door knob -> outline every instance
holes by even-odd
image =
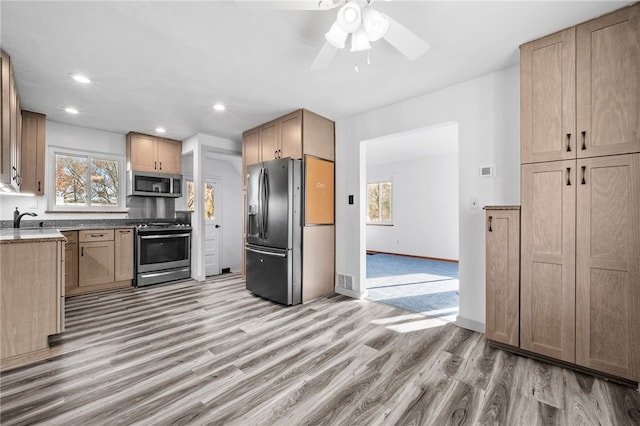
[[[219,226],[221,225],[216,224],[215,227],[216,229],[221,227]]]

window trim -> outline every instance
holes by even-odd
[[[395,200],[395,196],[394,183],[392,178],[381,178],[375,179],[367,180],[365,189],[366,199],[366,211],[365,224],[373,226],[394,226],[394,220],[395,216],[393,212],[394,208]],[[368,187],[371,184],[376,184],[387,183],[387,182],[391,184],[391,221],[369,221],[369,210]]]
[[[127,174],[124,168],[125,162],[124,155],[113,154],[96,151],[88,151],[62,147],[51,146],[49,149],[49,169],[48,176],[50,176],[47,194],[47,212],[56,213],[125,213],[129,210],[126,207],[126,184]],[[85,157],[89,160],[94,159],[113,161],[117,161],[118,165],[118,187],[119,195],[117,206],[78,206],[56,205],[56,155],[64,155]]]

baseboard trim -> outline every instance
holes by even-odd
[[[365,252],[368,254],[384,254],[400,256],[406,257],[423,259],[428,260],[438,261],[454,263],[459,263],[459,260],[440,258],[430,257],[414,255],[398,253],[387,252],[368,250]]]
[[[339,287],[335,287],[335,292],[342,295],[357,299],[365,299],[367,294],[365,290],[365,292],[351,290]]]
[[[457,325],[463,328],[482,333],[485,333],[485,324],[477,321],[462,317],[459,314],[456,318],[456,325]]]

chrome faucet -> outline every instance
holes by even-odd
[[[38,215],[35,213],[30,212],[20,213],[17,207],[16,208],[13,214],[14,219],[13,224],[13,228],[20,228],[20,224],[22,217],[26,215],[34,217]]]

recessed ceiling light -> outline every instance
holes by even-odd
[[[226,108],[223,104],[219,103],[217,103],[213,105],[213,109],[217,111],[222,111],[226,110]]]
[[[161,133],[166,133],[166,129],[165,129],[162,127],[157,127],[155,130],[156,132]]]
[[[76,74],[75,74],[71,76],[75,81],[80,83],[87,84],[91,83],[91,80],[85,76],[84,75]]]
[[[76,108],[72,107],[67,107],[63,109],[70,114],[78,114],[79,112]]]

